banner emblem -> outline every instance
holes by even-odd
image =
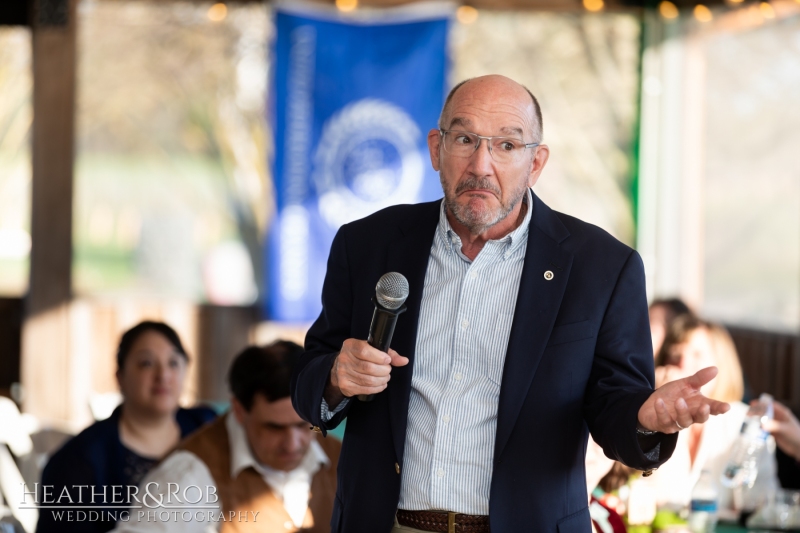
[[[317,189],[320,215],[331,228],[337,228],[343,224],[361,218],[390,205],[416,202],[424,176],[423,158],[418,149],[421,132],[412,118],[398,106],[376,98],[366,98],[347,105],[325,123],[314,161],[313,181]]]

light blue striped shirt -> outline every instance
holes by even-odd
[[[425,277],[416,344],[402,474],[399,508],[409,510],[445,510],[468,514],[488,515],[499,396],[504,363],[527,245],[531,212],[529,208],[521,225],[502,239],[488,241],[473,262],[461,253],[461,241],[448,222],[443,202]],[[529,189],[526,198],[528,207],[533,204]]]
[[[488,515],[498,406],[504,363],[527,245],[531,214],[532,196],[529,188],[525,198],[528,208],[525,218],[518,228],[501,239],[488,241],[473,262],[461,252],[462,242],[449,224],[443,202],[426,273],[420,312],[398,508],[409,510],[444,510],[473,515]],[[329,420],[350,401],[346,398],[332,412],[323,398],[321,408],[322,420]]]

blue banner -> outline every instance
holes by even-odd
[[[323,8],[296,8],[287,3],[276,6],[272,104],[275,145],[273,173],[278,208],[265,249],[268,297],[265,301],[267,316],[274,321],[305,322],[314,320],[321,310],[320,297],[330,245],[339,226],[391,205],[436,199],[442,196],[438,175],[431,168],[426,141],[428,130],[435,128],[446,93],[448,10],[440,6],[411,7],[350,17]]]

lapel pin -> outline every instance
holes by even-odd
[[[551,270],[547,270],[544,274],[544,279],[548,281],[552,280],[554,277],[554,275],[552,271]]]

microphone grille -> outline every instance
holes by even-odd
[[[403,305],[409,294],[409,285],[407,280],[402,274],[395,272],[390,272],[383,275],[379,280],[376,287],[376,298],[379,304],[386,309],[391,310],[395,310],[399,308]]]

